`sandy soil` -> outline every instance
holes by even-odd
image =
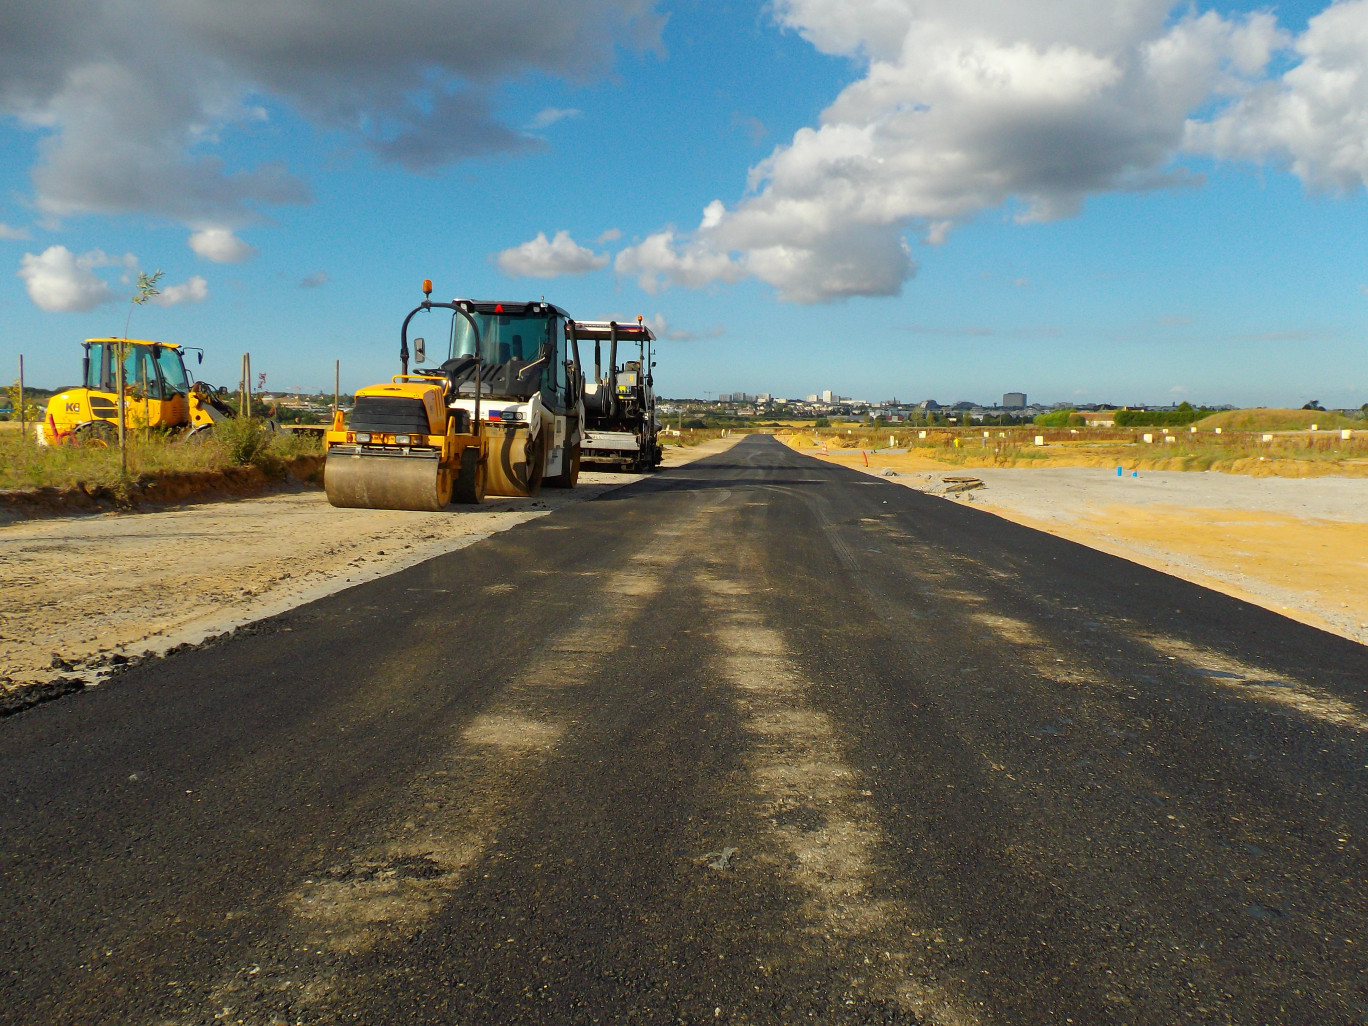
[[[458,507],[442,513],[333,509],[319,489],[139,512],[118,512],[17,522],[0,527],[0,692],[63,675],[94,682],[123,660],[201,640],[459,548],[571,503],[581,502],[640,479],[642,475],[584,472],[574,491],[547,489],[534,499],[490,499],[476,512]],[[665,466],[676,466],[729,448],[737,439],[723,439],[686,449],[666,448]]]
[[[1017,522],[1075,541],[1245,600],[1362,643],[1368,643],[1368,480],[1361,477],[1260,477],[1212,472],[1143,471],[1118,477],[1114,468],[1061,467],[953,469],[913,455],[871,456],[868,469],[859,450],[833,450],[823,458],[881,476],[891,469],[899,476],[889,479],[926,492],[946,494],[945,477],[974,477],[983,481],[984,488],[946,495]]]

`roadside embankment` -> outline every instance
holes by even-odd
[[[242,497],[259,494],[273,488],[312,484],[321,486],[322,454],[309,454],[290,458],[271,468],[249,465],[199,471],[175,471],[144,474],[116,484],[85,482],[60,487],[54,486],[0,491],[0,524],[19,518],[31,518],[164,504]]]

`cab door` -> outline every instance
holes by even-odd
[[[124,382],[127,423],[128,428],[154,428],[179,426],[186,421],[185,398],[172,389],[168,389],[157,360],[154,347],[143,345],[130,345],[126,351],[124,364],[125,378]]]

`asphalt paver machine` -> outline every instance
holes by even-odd
[[[570,325],[578,353],[578,343],[592,341],[594,346],[593,377],[586,376],[583,388],[584,428],[581,445],[583,461],[642,473],[659,465],[663,454],[658,443],[652,370],[654,334],[638,316],[637,323],[609,321],[576,321]],[[618,364],[619,344],[637,347],[637,357]],[[603,363],[605,343],[607,347],[607,364]]]

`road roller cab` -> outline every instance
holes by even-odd
[[[440,509],[450,501],[480,502],[484,495],[531,496],[544,485],[574,487],[580,467],[581,377],[566,327],[571,323],[566,312],[544,301],[521,303],[458,299],[444,303],[426,299],[406,317],[401,330],[401,373],[390,383],[359,390],[349,421],[338,415],[326,436],[325,488],[333,505],[424,510]]]

